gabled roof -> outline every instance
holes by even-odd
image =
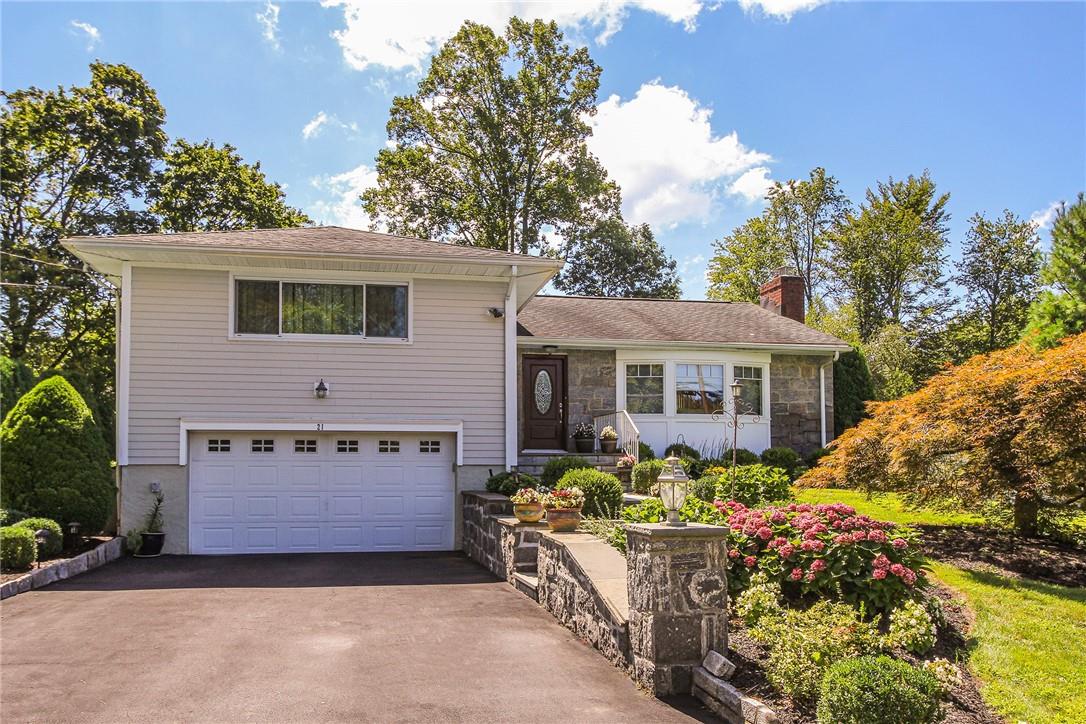
[[[748,348],[791,348],[814,351],[846,351],[851,348],[842,340],[750,303],[728,302],[540,295],[533,298],[518,314],[518,334],[523,344],[529,337],[539,341],[598,343],[614,344],[679,343],[707,346],[734,346]]]

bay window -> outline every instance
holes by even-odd
[[[323,335],[364,338],[408,339],[408,294],[406,285],[258,280],[236,279],[234,293],[234,333],[238,335],[271,335],[283,337],[293,335]]]

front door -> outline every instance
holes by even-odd
[[[523,443],[524,449],[547,450],[566,449],[566,432],[564,411],[566,390],[566,358],[549,356],[527,356],[523,356],[523,370],[524,438]]]

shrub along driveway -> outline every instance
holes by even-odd
[[[291,555],[125,559],[73,579],[8,599],[0,607],[3,700],[0,720],[117,721],[123,720],[288,721],[691,721],[689,714],[638,692],[632,682],[530,600],[459,554],[317,554]],[[685,699],[677,706],[697,712]]]

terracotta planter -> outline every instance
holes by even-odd
[[[581,453],[592,453],[594,450],[595,439],[591,438],[574,438],[576,452]]]
[[[542,503],[514,503],[514,513],[519,521],[531,523],[539,522],[543,518],[544,510]]]
[[[576,530],[581,520],[581,508],[567,509],[550,508],[546,510],[547,523],[551,530],[557,532],[568,532]]]
[[[615,453],[617,446],[617,440],[608,440],[600,439],[600,448],[603,453],[611,454]]]

